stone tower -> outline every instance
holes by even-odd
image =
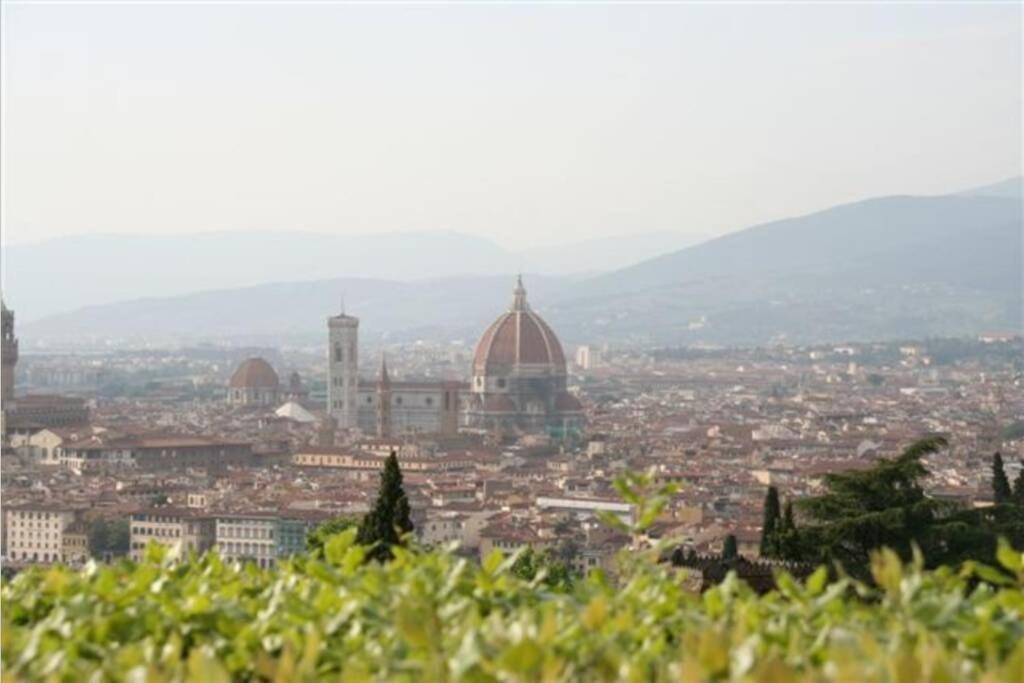
[[[377,387],[377,436],[380,438],[386,438],[391,436],[392,427],[391,422],[391,384],[386,364],[386,360],[382,351],[381,358],[381,364]]]
[[[358,407],[357,403],[358,389],[358,329],[359,319],[342,313],[328,319],[329,344],[328,349],[328,414],[336,420],[338,428],[354,430],[358,427]]]
[[[14,399],[15,369],[18,358],[18,342],[14,330],[14,313],[6,307],[5,303],[0,298],[0,314],[2,333],[2,348],[0,348],[0,356],[2,356],[2,375],[0,375],[0,388],[2,392],[0,396],[4,407],[8,407],[8,402]]]

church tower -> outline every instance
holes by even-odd
[[[2,357],[2,375],[0,375],[0,399],[5,407],[9,407],[9,403],[14,397],[15,369],[18,358],[18,342],[14,330],[14,312],[8,309],[4,302],[0,298],[0,329],[2,329],[2,348],[0,348],[0,357]]]
[[[383,351],[381,357],[381,364],[377,387],[377,405],[378,409],[377,420],[377,436],[380,438],[386,438],[391,436],[392,426],[391,405],[392,401],[391,394],[391,384],[387,368],[386,361]]]
[[[336,420],[338,428],[353,430],[358,427],[358,331],[359,319],[341,312],[339,315],[328,318],[329,343],[328,348],[328,414]]]

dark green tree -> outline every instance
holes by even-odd
[[[869,470],[834,473],[826,476],[827,492],[820,496],[803,500],[799,505],[810,523],[801,528],[800,554],[806,559],[818,562],[838,561],[851,572],[863,574],[868,570],[870,551],[885,546],[890,547],[905,558],[910,558],[912,542],[925,542],[934,521],[945,513],[944,504],[925,497],[921,482],[928,472],[921,461],[924,456],[938,451],[948,445],[944,437],[930,437],[914,443],[894,459],[882,459]]]
[[[367,553],[367,558],[382,561],[390,560],[393,556],[392,547],[402,545],[404,541],[403,537],[413,530],[409,503],[402,484],[402,477],[396,453],[392,451],[383,468],[378,495],[373,507],[362,519],[357,534],[357,542],[370,547]]]
[[[733,534],[729,534],[724,541],[722,555],[723,560],[732,560],[737,559],[739,555],[738,550],[737,538]]]
[[[348,529],[358,525],[359,521],[355,518],[347,516],[340,516],[322,523],[307,535],[306,540],[306,550],[312,553],[322,554],[323,549],[327,541],[334,536]]]
[[[1000,453],[996,452],[993,457],[992,466],[992,470],[993,478],[992,485],[994,500],[995,504],[1000,504],[1009,503],[1013,497],[1013,493],[1011,489],[1009,481],[1005,472],[1003,460]]]
[[[538,552],[529,547],[521,552],[510,568],[512,574],[526,581],[532,581],[543,571],[543,584],[549,588],[564,589],[571,589],[575,577],[569,566],[560,560],[549,550]]]
[[[763,519],[760,546],[760,556],[765,557],[774,557],[778,555],[778,545],[780,532],[781,518],[780,502],[777,488],[769,485],[765,498],[763,508]]]
[[[90,523],[87,530],[87,543],[90,556],[102,560],[117,556],[128,554],[130,543],[130,533],[129,524],[126,519],[107,519],[99,518]]]
[[[782,525],[783,531],[795,531],[796,527],[794,519],[792,500],[787,500],[784,509]]]
[[[774,557],[793,560],[800,560],[800,537],[795,523],[793,505],[792,500],[787,500],[785,504],[782,518],[779,524],[779,529],[777,533],[776,553]]]
[[[989,508],[969,508],[955,502],[937,500],[926,495],[921,484],[928,473],[922,461],[923,457],[946,446],[946,439],[937,436],[921,440],[908,447],[896,458],[879,460],[875,466],[867,470],[836,473],[826,476],[827,493],[798,502],[804,523],[797,529],[797,545],[786,548],[783,558],[818,563],[839,562],[851,575],[868,577],[871,552],[886,546],[908,561],[916,545],[920,549],[928,566],[955,565],[970,559],[994,565],[997,539],[1001,535],[1017,546],[1024,537],[1024,515],[1014,506],[998,504]]]
[[[1024,511],[1024,461],[1022,463],[1014,484],[1013,495],[1013,499],[1016,506]]]

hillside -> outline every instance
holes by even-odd
[[[972,335],[982,332],[1022,330],[1022,226],[1020,201],[980,194],[922,197],[896,196],[866,200],[791,219],[759,225],[605,274],[584,279],[526,276],[531,301],[549,320],[566,343],[611,341],[650,344],[755,344]],[[140,298],[81,309],[21,325],[22,335],[28,340],[59,341],[105,338],[141,340],[219,339],[243,341],[317,340],[325,316],[338,309],[342,294],[369,334],[389,333],[394,339],[462,339],[472,342],[488,322],[506,306],[512,276],[488,275],[429,279],[336,277],[207,291],[181,296]],[[413,261],[420,242],[397,240],[387,248]],[[49,285],[40,296],[61,297],[77,288]],[[560,257],[570,263],[574,253],[568,250]],[[25,312],[16,298],[12,300],[20,316]]]
[[[587,275],[613,270],[700,241],[696,237],[664,232],[602,238],[520,250],[508,250],[487,239],[446,231],[346,235],[297,231],[262,232],[242,231],[175,236],[87,235],[4,247],[6,297],[26,322],[83,308],[145,297],[165,297],[221,289],[241,288],[276,282],[299,282],[345,278],[408,282],[467,276],[511,275],[519,271],[562,276]]]
[[[274,345],[287,342],[318,343],[325,333],[326,318],[340,310],[343,300],[347,311],[361,318],[361,332],[368,338],[388,334],[390,339],[462,339],[473,344],[486,326],[507,306],[515,278],[508,276],[451,278],[417,283],[351,278],[260,285],[253,287],[207,291],[178,297],[154,297],[86,308],[19,326],[19,334],[28,346],[37,341],[76,343],[112,339],[128,343],[171,343],[216,340]],[[531,276],[527,277],[532,300],[541,304],[569,286],[569,280]]]
[[[1021,330],[1022,227],[1019,201],[998,197],[881,197],[801,217],[760,225],[580,283],[553,311],[580,336],[601,336],[659,343],[765,343],[783,339],[805,341],[973,334],[984,330]]]

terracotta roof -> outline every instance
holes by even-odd
[[[474,373],[479,374],[498,368],[509,368],[520,364],[533,365],[551,365],[553,371],[565,374],[566,361],[561,344],[549,325],[526,305],[525,291],[519,282],[511,309],[497,318],[485,331],[477,346],[473,364]]]
[[[279,388],[279,379],[277,374],[271,366],[262,358],[249,358],[240,364],[230,379],[229,386],[233,388]]]

